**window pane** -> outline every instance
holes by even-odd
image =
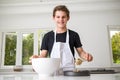
[[[115,64],[120,64],[120,31],[110,31],[111,41],[112,47],[113,61]]]
[[[33,33],[29,33],[27,34],[23,34],[22,47],[22,64],[25,65],[29,65],[29,60],[30,56],[34,55],[33,54],[33,45],[34,39],[33,41],[34,38]]]
[[[16,60],[15,62],[16,58],[16,45],[17,37],[15,33],[13,34],[7,34],[6,37],[5,41],[6,39],[5,44],[5,59],[4,57],[5,61],[4,59],[4,65],[9,65],[7,66],[14,65],[15,65]]]

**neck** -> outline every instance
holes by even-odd
[[[67,31],[67,28],[65,27],[63,28],[56,28],[56,32],[59,33],[63,33]]]

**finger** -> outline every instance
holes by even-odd
[[[91,57],[89,53],[88,56],[88,62],[91,61]]]
[[[35,58],[34,57],[35,55],[32,55],[29,59]]]
[[[92,55],[89,54],[89,61],[92,61]]]
[[[34,55],[30,57],[29,60],[30,65],[32,62],[33,57],[34,58],[38,58],[38,55]]]
[[[31,60],[33,57],[32,55],[29,59]]]
[[[34,58],[38,58],[40,56],[36,55],[34,55],[30,57],[30,59]]]
[[[87,56],[87,60],[88,62],[91,61],[91,56],[88,52]]]
[[[90,61],[92,61],[93,60],[93,56],[91,55],[90,57]]]
[[[29,61],[30,65],[32,62],[30,59]]]
[[[86,60],[89,61],[89,55],[90,54],[86,53]]]

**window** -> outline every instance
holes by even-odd
[[[109,32],[109,36],[110,40],[109,38],[110,42],[111,56],[112,67],[113,66],[120,66],[120,26],[109,26],[108,28]]]
[[[34,34],[32,33],[24,33],[22,36],[22,65],[29,65],[29,57],[33,55],[33,48],[34,44],[33,46],[34,42]]]
[[[16,56],[16,45],[17,37],[15,32],[11,33],[11,32],[4,34],[6,35],[5,38],[5,52],[4,65],[8,66],[9,65],[15,65],[16,59],[15,60]]]
[[[29,57],[33,55],[34,54],[38,55],[40,52],[40,48],[42,40],[43,37],[46,32],[50,31],[50,29],[30,29],[32,30],[28,29],[30,30],[26,29],[28,30],[17,30],[2,32],[3,39],[2,42],[2,59],[0,60],[2,64],[1,67],[5,68],[3,67],[5,67],[9,68],[14,66],[17,65],[22,65],[24,67],[28,67],[26,68],[30,67],[31,64],[29,64]]]

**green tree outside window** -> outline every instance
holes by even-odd
[[[110,35],[112,35],[111,39],[112,47],[113,61],[115,64],[120,64],[120,32],[116,32],[113,36],[113,34]],[[111,33],[112,33],[112,32],[111,31]]]

